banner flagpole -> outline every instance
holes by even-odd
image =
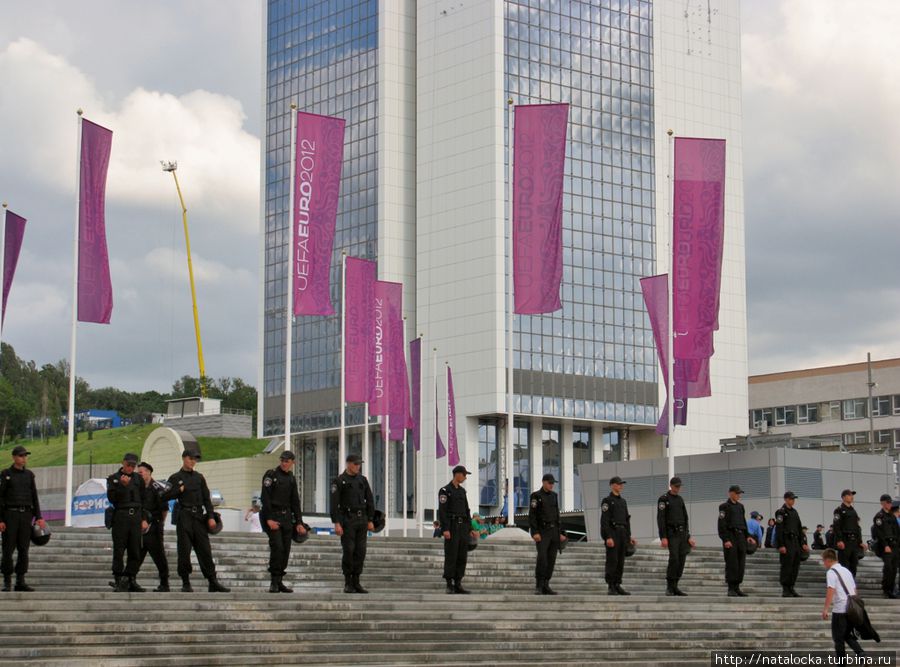
[[[342,251],[341,258],[341,337],[340,360],[340,422],[339,445],[339,464],[345,461],[346,453],[346,383],[345,379],[346,365],[346,338],[347,334],[346,321],[346,267],[347,253]]]
[[[365,473],[371,474],[370,470],[371,466],[369,462],[370,453],[369,430],[368,424],[369,418],[369,407],[368,402],[364,402],[363,407],[363,422],[362,445],[362,456],[365,467],[364,475]]]
[[[438,487],[437,472],[437,446],[438,430],[437,385],[437,379],[436,372],[437,364],[436,360],[437,356],[437,348],[433,347],[432,363],[433,377],[432,395],[435,403],[433,435],[432,441],[433,445],[432,451],[433,457],[432,473],[433,477],[432,495],[433,507],[433,521],[438,521],[437,492]]]
[[[423,334],[419,334],[420,343],[419,348],[419,365],[417,382],[419,387],[418,410],[419,430],[419,448],[415,455],[416,489],[416,501],[417,519],[419,526],[419,538],[424,537],[424,519],[422,453],[423,452],[422,423],[423,412],[422,387],[422,363],[421,355]]]
[[[75,393],[77,334],[78,290],[80,200],[83,111],[78,108],[76,125],[77,129],[75,206],[75,218],[73,248],[73,290],[69,377],[68,412],[66,463],[65,524],[68,528],[72,523],[73,471],[74,451],[75,419]]]
[[[513,363],[514,359],[513,348],[514,307],[513,296],[513,269],[514,265],[513,250],[513,147],[514,101],[510,97],[507,101],[508,109],[508,139],[507,143],[508,159],[507,171],[508,189],[507,213],[508,217],[507,252],[508,261],[506,283],[507,293],[506,297],[507,305],[507,415],[506,440],[507,515],[508,527],[515,526],[514,450],[514,378]]]
[[[669,480],[675,475],[674,456],[674,439],[676,402],[674,394],[674,369],[675,365],[674,352],[674,237],[673,185],[672,158],[673,130],[669,129],[667,133],[668,137],[668,194],[667,201],[668,211],[666,220],[669,237],[668,242],[668,277],[667,281],[668,317],[667,345],[668,349],[668,360],[667,399],[668,403],[667,424],[667,451],[668,473]]]
[[[408,524],[408,462],[407,429],[404,428],[401,442],[402,452],[402,501],[403,523],[402,533],[404,538],[407,538]],[[407,319],[405,315],[402,319],[402,338],[404,359],[406,360],[405,364],[408,370],[409,365],[406,338],[406,331]],[[404,377],[404,381],[408,384],[409,380],[407,372],[407,377]],[[406,405],[404,410],[409,411],[409,405]]]
[[[286,285],[286,305],[285,316],[286,320],[285,337],[285,434],[284,451],[291,451],[292,369],[293,309],[294,307],[293,276],[294,232],[294,212],[297,122],[297,105],[293,102],[290,106],[291,120],[289,188],[288,235],[288,245],[286,255],[286,267],[285,271]]]
[[[390,415],[387,414],[381,417],[384,421],[384,427],[383,431],[386,437],[383,438],[385,448],[384,463],[384,478],[385,500],[385,523],[384,536],[389,537],[389,521],[390,499],[390,468],[389,464],[390,456]]]

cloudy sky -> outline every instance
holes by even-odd
[[[30,221],[3,336],[22,357],[42,363],[68,357],[71,310],[71,240],[74,216],[75,108],[115,131],[108,189],[108,236],[116,304],[111,326],[80,324],[77,372],[95,386],[168,389],[176,376],[197,371],[179,206],[171,177],[160,170],[159,159],[176,159],[188,207],[207,370],[213,377],[240,376],[256,383],[257,333],[257,238],[261,104],[260,3],[249,0],[136,1],[93,0],[89,2],[0,3],[0,197]],[[877,358],[900,355],[900,284],[896,262],[900,159],[900,44],[893,29],[900,24],[900,4],[894,0],[865,2],[865,11],[842,0],[755,0],[743,3],[745,190],[751,373],[862,360],[868,350]]]

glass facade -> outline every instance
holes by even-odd
[[[346,121],[344,158],[331,278],[332,301],[340,312],[340,253],[375,260],[377,253],[376,152],[377,0],[268,0],[267,9],[265,149],[265,254],[264,373],[261,391],[267,400],[284,396],[286,279],[285,256],[288,232],[290,150],[290,103],[296,103],[301,111],[343,117]],[[318,401],[322,409],[308,408],[302,415],[304,401],[294,401],[293,431],[336,427],[339,420],[337,389],[339,382],[339,316],[297,318],[294,327],[292,392],[296,393],[335,392],[334,401]],[[283,417],[270,418],[267,412],[264,427],[266,435],[284,431]],[[361,409],[348,411],[348,423],[361,423]]]
[[[496,423],[490,423],[482,421],[479,425],[479,457],[478,470],[479,492],[479,503],[482,513],[489,513],[491,509],[497,506],[499,502],[499,482],[500,478],[497,427]]]
[[[514,464],[514,479],[515,511],[527,509],[531,491],[530,487],[531,447],[530,437],[531,425],[526,423],[516,423],[514,430],[514,438],[513,442],[514,450],[513,460]]]
[[[561,442],[560,427],[556,425],[550,425],[544,424],[542,431],[542,460],[543,474],[552,474],[557,481],[555,490],[562,498],[563,488],[563,479],[561,473],[561,461],[562,447]]]
[[[514,367],[517,372],[515,408],[518,413],[648,424],[657,422],[657,369],[653,338],[641,296],[639,278],[655,274],[655,198],[652,45],[652,3],[648,0],[506,0],[505,67],[505,92],[517,104],[569,102],[570,112],[563,208],[563,310],[549,315],[516,315],[514,333]]]
[[[583,498],[582,487],[580,478],[579,465],[584,464],[592,463],[591,434],[590,429],[577,427],[573,429],[573,453],[572,457],[573,469],[573,504],[572,509],[583,509]]]

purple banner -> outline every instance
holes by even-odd
[[[438,459],[443,458],[447,453],[439,431],[439,415],[437,397],[437,392],[435,392],[435,443],[436,447],[435,456]]]
[[[515,106],[514,130],[512,228],[515,313],[532,314],[553,312],[561,308],[560,289],[562,278],[562,205],[568,114],[568,104]]]
[[[413,442],[415,451],[420,451],[421,439],[421,345],[422,339],[418,337],[410,341],[409,346],[410,365],[411,375],[411,388],[412,402],[411,411],[412,423],[411,425]]]
[[[718,316],[724,234],[725,140],[677,137],[675,143],[673,221],[673,269],[675,352],[676,359],[707,359],[713,355],[713,332],[718,329]],[[689,373],[700,371],[696,368]]]
[[[390,440],[405,441],[407,429],[411,426],[409,377],[405,354],[404,335],[404,322],[402,316],[402,285],[398,283],[400,295],[396,302],[390,305],[391,322],[389,342],[390,346],[388,364],[390,375],[389,383],[390,389],[389,399],[390,405]]]
[[[657,275],[640,279],[643,296],[649,316],[666,392],[668,395],[668,343],[667,339],[669,327],[668,320],[668,274]],[[687,401],[682,383],[678,381],[679,375],[676,365],[676,381],[674,386],[675,402],[676,409],[674,417],[676,425],[686,425],[687,417]],[[668,433],[668,396],[656,428],[656,433],[664,435]]]
[[[294,246],[292,250],[294,315],[332,315],[334,311],[330,296],[330,272],[343,158],[345,119],[311,114],[298,111],[295,154],[293,216],[294,232]]]
[[[113,298],[105,230],[105,198],[106,180],[111,150],[112,131],[82,118],[81,125],[81,139],[78,238],[78,286],[77,321],[109,324],[113,306]]]
[[[374,377],[374,357],[373,334],[374,322],[372,306],[374,299],[377,270],[376,263],[372,261],[348,257],[346,261],[345,318],[345,397],[348,402],[365,402],[370,399]]]
[[[2,294],[2,316],[0,316],[0,327],[5,321],[5,316],[8,298],[16,269],[25,230],[26,219],[10,211],[6,211],[4,239],[3,289]]]
[[[391,326],[390,307],[392,300],[402,296],[399,284],[376,280],[374,284],[373,299],[371,306],[372,329],[370,343],[372,351],[372,373],[369,389],[369,412],[373,415],[385,416],[390,413],[389,393],[390,389],[390,330]]]
[[[451,368],[447,366],[448,416],[448,465],[453,466],[459,465],[460,460],[456,424],[456,419],[455,400]]]

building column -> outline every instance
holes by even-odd
[[[561,505],[560,509],[563,511],[572,509],[574,502],[574,489],[575,479],[573,463],[573,426],[571,421],[565,420],[561,424],[561,444],[560,479],[561,486],[560,501]]]
[[[603,463],[604,459],[603,442],[603,433],[604,429],[602,424],[593,423],[591,427],[591,459],[592,463]]]
[[[327,479],[327,467],[326,463],[327,459],[326,451],[325,434],[320,432],[315,434],[316,442],[316,489],[315,504],[317,512],[322,513],[326,512],[327,502],[327,495],[330,491],[330,480]]]
[[[528,491],[529,494],[540,487],[543,474],[542,428],[543,422],[541,418],[535,418],[531,420],[530,441],[531,448],[530,471],[530,485]]]

